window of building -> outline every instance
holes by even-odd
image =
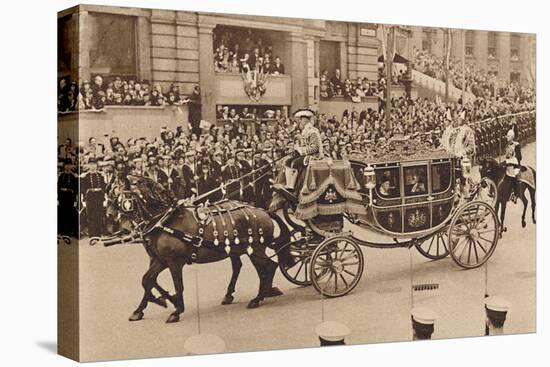
[[[510,55],[511,59],[515,61],[519,60],[520,37],[518,34],[512,34],[510,37]]]
[[[89,13],[89,31],[87,35],[90,43],[89,55],[90,61],[90,70],[91,74],[98,74],[112,76],[119,76],[128,78],[137,76],[136,47],[136,21],[135,17],[102,13]]]
[[[489,32],[488,35],[488,58],[492,59],[497,58],[497,33],[495,32]]]
[[[465,32],[465,52],[466,56],[473,56],[474,50],[474,32],[470,30]]]
[[[336,69],[341,69],[340,52],[340,43],[333,41],[320,41],[319,46],[319,60],[320,68],[321,72],[328,71],[329,79],[333,76]]]
[[[264,72],[273,75],[283,75],[288,73],[285,69],[286,55],[286,44],[283,32],[279,32],[254,28],[236,27],[217,25],[213,31],[214,67],[216,72],[236,73],[252,71]]]
[[[59,76],[66,76],[70,74],[72,65],[71,64],[72,53],[77,51],[78,41],[76,38],[78,33],[75,30],[75,25],[71,14],[62,18],[58,19],[58,72]]]
[[[432,53],[433,36],[433,32],[430,30],[425,30],[424,32],[423,30],[422,41],[422,50]]]
[[[510,81],[515,83],[519,83],[520,81],[520,76],[521,76],[520,72],[511,72],[510,75]]]

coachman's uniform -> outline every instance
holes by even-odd
[[[104,229],[104,225],[103,221],[105,216],[104,213],[103,203],[105,196],[105,189],[106,187],[103,176],[99,173],[95,172],[90,172],[85,174],[81,182],[81,192],[83,195],[83,201],[85,202],[86,206],[88,229],[88,233],[90,237],[95,236],[102,236]]]
[[[310,157],[319,158],[323,158],[323,145],[321,135],[318,129],[316,128],[308,121],[302,133],[302,141],[304,142],[304,146],[298,149],[299,156],[295,158],[290,162],[290,166],[294,171],[287,170],[287,188],[296,189],[296,184],[300,177],[303,177],[304,173],[303,174],[304,168],[308,165]],[[301,114],[300,117],[309,119],[313,118],[313,113],[309,114]],[[299,111],[295,116],[299,115],[303,111]]]

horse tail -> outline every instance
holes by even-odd
[[[273,242],[275,246],[275,250],[278,251],[278,255],[279,263],[285,266],[293,266],[294,262],[293,258],[290,252],[290,247],[289,245],[291,238],[290,232],[286,224],[277,214],[273,213],[268,213],[272,220],[278,224],[280,230],[280,234],[277,238],[273,238]]]

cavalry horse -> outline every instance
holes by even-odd
[[[175,306],[175,311],[168,317],[167,322],[177,322],[184,311],[184,301],[183,266],[187,264],[204,264],[223,260],[229,257],[232,263],[233,272],[227,293],[222,304],[232,303],[235,284],[242,264],[240,259],[241,255],[248,255],[256,270],[260,281],[258,295],[248,303],[248,308],[258,307],[265,298],[281,295],[280,291],[271,285],[278,265],[274,260],[275,256],[281,264],[290,265],[293,261],[289,248],[290,234],[284,222],[275,215],[269,214],[266,211],[237,202],[228,200],[212,204],[196,205],[185,201],[168,205],[158,214],[149,210],[152,201],[140,191],[135,190],[133,199],[136,204],[127,214],[133,216],[132,221],[135,225],[133,238],[140,237],[150,258],[149,268],[142,277],[144,292],[143,298],[128,320],[137,321],[143,318],[145,309],[150,302],[166,307],[166,299]],[[168,267],[174,284],[175,294],[171,295],[157,284],[157,276]],[[159,187],[149,188],[154,196],[158,196]],[[153,287],[162,295],[156,299],[152,292]],[[108,245],[122,242],[114,239],[104,243]]]
[[[513,188],[510,180],[504,180],[506,169],[506,162],[499,163],[496,159],[490,158],[485,158],[480,160],[480,171],[481,177],[485,177],[490,178],[493,182],[497,183],[497,201],[495,205],[495,210],[498,216],[500,209],[500,220],[501,224],[500,235],[508,230],[504,225],[507,204],[513,191]],[[528,190],[531,202],[532,216],[533,224],[536,224],[535,210],[536,206],[536,172],[534,168],[529,166],[522,166],[518,179],[518,186],[519,198],[523,204],[523,208],[521,220],[522,227],[526,226],[525,218],[527,209],[528,201],[524,191]]]

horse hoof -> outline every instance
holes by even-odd
[[[247,308],[250,309],[258,308],[260,305],[260,301],[257,299],[253,299],[248,303]]]
[[[129,321],[133,322],[134,321],[138,321],[143,319],[144,313],[139,311],[136,311],[129,317]]]
[[[158,297],[153,300],[154,303],[164,308],[167,308],[167,304],[166,299],[165,297]]]
[[[524,221],[522,221],[522,227],[525,228],[526,226],[526,222]]]
[[[533,218],[532,222],[533,220],[533,224],[536,224],[536,219]]]
[[[166,323],[174,323],[179,321],[180,319],[179,315],[175,314],[171,314],[166,321]]]
[[[504,227],[503,230],[503,232],[507,232],[507,227]]]
[[[270,291],[266,294],[266,297],[275,297],[283,295],[283,292],[281,291],[276,287],[272,287]]]
[[[233,303],[234,297],[230,295],[226,295],[222,301],[221,304],[224,305],[229,305]]]

